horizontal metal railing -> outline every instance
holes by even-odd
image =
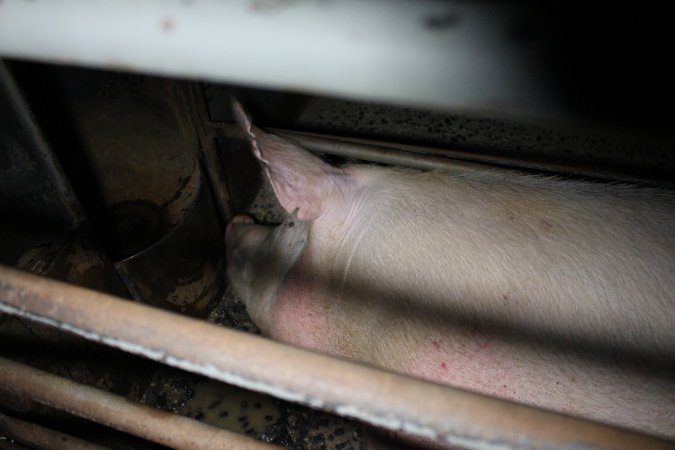
[[[234,449],[251,450],[277,448],[246,436],[205,424],[199,421],[130,401],[122,397],[94,388],[0,357],[0,392],[9,391],[21,396],[75,415],[172,448],[189,450]],[[21,443],[23,436],[34,441],[39,434],[46,435],[51,432],[0,415],[0,432],[13,436]],[[78,447],[79,440],[70,440],[66,448],[95,448],[90,443],[82,444]],[[44,436],[42,442],[29,442],[40,448],[55,448],[51,444],[47,445],[48,436]]]
[[[632,449],[672,448],[673,443],[649,436],[449,387],[425,382],[289,346],[262,338],[160,310],[108,295],[36,276],[0,266],[0,311],[25,317],[136,354],[215,379],[363,421],[374,425],[447,444],[455,444],[470,448],[486,448],[490,446],[563,448],[568,447]],[[0,372],[8,372],[8,363],[2,363]]]

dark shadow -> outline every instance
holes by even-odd
[[[567,358],[615,369],[619,368],[627,373],[646,374],[672,381],[675,370],[675,355],[664,354],[656,349],[648,350],[626,347],[620,347],[615,343],[602,338],[593,340],[585,336],[564,334],[552,329],[542,330],[533,319],[530,323],[523,321],[508,321],[501,317],[468,312],[457,313],[456,309],[451,313],[442,306],[433,307],[425,300],[423,292],[410,292],[405,295],[394,296],[388,286],[372,286],[365,278],[351,272],[346,283],[339,291],[334,288],[328,291],[338,302],[355,302],[353,308],[358,311],[361,306],[361,300],[366,298],[374,302],[379,311],[384,311],[385,319],[395,321],[402,316],[413,323],[436,324],[440,335],[447,331],[481,339],[489,338],[505,342],[514,347],[531,349],[540,354],[554,354],[562,359]],[[332,280],[341,279],[342,274],[326,273],[320,277],[313,273],[294,273],[293,282],[301,285],[314,286],[318,284],[327,287],[334,285]],[[261,259],[269,268],[281,265],[279,255],[275,260],[274,251],[264,253],[266,257]],[[489,271],[490,267],[484,267],[485,272]],[[302,329],[302,324],[297,324],[298,329]],[[597,321],[604,320],[598,316]],[[575,283],[575,279],[568,282]]]

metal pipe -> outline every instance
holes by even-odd
[[[360,139],[345,138],[322,134],[302,132],[271,128],[265,131],[294,141],[309,151],[339,156],[352,159],[426,170],[440,169],[458,173],[479,170],[490,170],[489,165],[457,159],[445,154],[436,155],[431,153],[436,149],[428,149],[424,147],[415,147],[415,151],[411,151],[406,146]],[[224,123],[212,124],[212,128],[217,135],[224,138],[247,139],[237,125]]]
[[[102,447],[72,436],[47,428],[12,417],[0,413],[0,434],[7,436],[22,444],[28,445],[32,448],[43,448],[53,450],[106,450],[108,447]]]
[[[304,147],[313,151],[341,156],[349,158],[420,169],[440,169],[459,173],[478,170],[488,170],[492,168],[484,163],[492,164],[503,162],[493,160],[474,162],[470,161],[472,155],[467,152],[447,151],[432,148],[352,138],[336,137],[315,133],[300,132],[277,129],[269,129],[268,132],[296,141]]]
[[[207,104],[203,91],[197,83],[190,83],[185,90],[186,103],[190,109],[189,113],[193,119],[193,124],[199,143],[202,166],[207,176],[221,220],[225,223],[233,216],[232,200],[229,193],[227,180],[218,155],[216,139],[217,135],[210,125]]]
[[[637,448],[672,448],[673,443],[653,437],[502,400],[417,380],[293,347],[248,334],[213,325],[100,293],[31,275],[0,266],[0,311],[22,316],[120,349],[238,386],[361,420],[377,426],[467,448],[506,447],[568,447],[632,449]]]
[[[315,133],[294,131],[283,129],[270,128],[265,131],[294,141],[309,151],[339,156],[352,159],[426,170],[437,169],[455,173],[484,170],[493,170],[498,167],[516,170],[522,169],[589,177],[617,181],[652,184],[653,179],[637,177],[627,173],[597,168],[591,168],[566,164],[556,164],[522,160],[465,151],[379,141]],[[246,139],[236,124],[220,123],[211,126],[222,137],[227,138]],[[669,186],[673,183],[660,183]]]
[[[490,170],[499,167],[517,170],[522,169],[589,177],[617,181],[652,184],[654,179],[637,177],[633,174],[596,167],[592,168],[568,164],[558,164],[524,160],[451,149],[446,149],[352,138],[339,137],[328,135],[277,129],[267,129],[271,133],[294,140],[309,150],[324,153],[386,164],[422,169],[440,169],[456,173],[481,170]]]
[[[123,397],[71,381],[25,365],[0,357],[0,389],[9,390],[47,405],[145,439],[176,449],[268,449],[273,447],[245,436],[208,425],[192,419],[132,402]]]

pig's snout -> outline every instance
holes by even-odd
[[[270,329],[277,296],[288,273],[301,255],[307,241],[308,225],[302,221],[290,220],[279,226],[260,225],[255,224],[251,216],[239,216],[233,217],[226,227],[227,272],[231,287],[236,295],[246,306],[250,316],[263,333]]]
[[[253,224],[254,222],[253,218],[251,216],[243,214],[238,214],[240,215],[235,215],[229,222],[227,226],[226,233],[227,235],[228,230],[233,226],[235,226],[239,224]]]
[[[227,225],[225,235],[228,266],[231,265],[232,258],[241,254],[241,244],[245,235],[249,233],[249,226],[253,225],[254,221],[250,216],[244,215],[238,215],[233,217]]]
[[[229,222],[226,227],[225,236],[228,260],[231,253],[237,249],[239,243],[241,243],[246,235],[251,234],[251,231],[260,226],[255,225],[253,218],[247,215],[235,215]]]
[[[236,294],[246,303],[251,299],[250,286],[253,281],[260,263],[261,253],[265,247],[264,242],[270,231],[270,227],[256,224],[250,216],[238,215],[231,219],[226,228],[225,238],[228,275]]]

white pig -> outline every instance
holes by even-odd
[[[293,143],[255,128],[237,103],[234,110],[289,219],[278,227],[256,225],[249,216],[236,216],[227,227],[228,275],[232,286],[263,333],[279,340],[425,379],[675,439],[675,195],[670,192],[623,185],[574,181],[495,170],[458,175],[440,171],[424,172],[364,165],[335,168]]]

